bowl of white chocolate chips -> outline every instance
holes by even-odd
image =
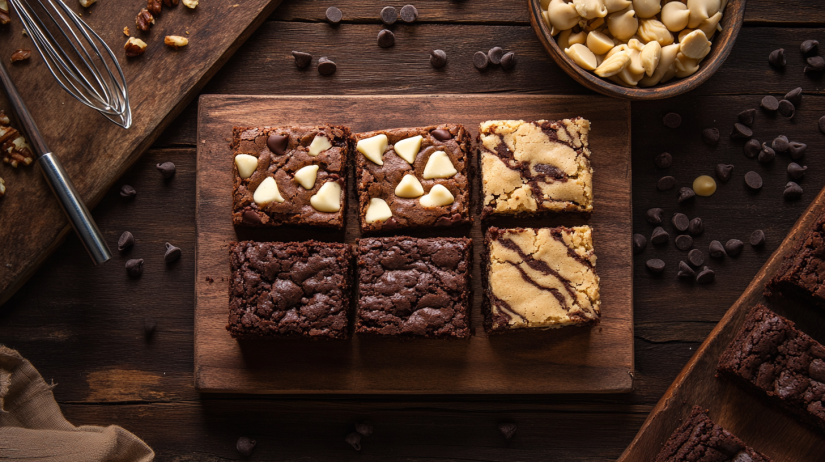
[[[544,46],[558,65],[576,80],[591,89],[607,95],[636,100],[668,98],[691,90],[705,81],[719,68],[730,53],[744,18],[745,0],[529,0],[532,24]]]

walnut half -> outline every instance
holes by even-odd
[[[187,38],[180,36],[171,35],[164,38],[164,42],[166,45],[175,49],[188,45],[189,42]]]
[[[178,6],[180,0],[162,0],[164,5],[168,7]]]
[[[144,32],[148,31],[155,22],[153,15],[145,8],[141,9],[136,18],[136,24],[139,29]]]
[[[161,0],[147,0],[147,8],[150,13],[155,16],[156,16],[160,15],[162,6]]]
[[[147,44],[141,40],[130,36],[124,46],[125,52],[127,57],[134,57],[142,55],[145,51],[147,47]]]

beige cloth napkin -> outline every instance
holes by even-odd
[[[0,461],[86,462],[151,462],[154,458],[154,452],[142,440],[120,427],[112,425],[108,427],[86,426],[75,427],[64,418],[52,392],[53,385],[48,385],[35,368],[16,351],[0,345]]]

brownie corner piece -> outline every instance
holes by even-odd
[[[593,245],[592,230],[588,225],[570,228],[516,228],[506,229],[491,227],[486,231],[482,262],[482,283],[484,290],[482,306],[485,331],[489,333],[539,328],[544,329],[572,326],[585,326],[599,324],[601,308],[599,285],[601,281],[595,271],[596,257]]]
[[[434,227],[462,225],[472,222],[470,211],[470,198],[471,138],[464,126],[459,124],[440,124],[425,127],[378,130],[354,135],[359,216],[361,231],[366,232],[421,227]]]
[[[351,304],[351,292],[353,269],[350,246],[346,244],[311,241],[289,243],[244,241],[230,244],[229,322],[226,328],[234,338],[265,338],[296,337],[344,339],[349,337],[348,320]]]
[[[784,262],[774,276],[766,285],[766,292],[770,294],[777,293],[785,295],[795,295],[804,300],[812,301],[821,306],[825,306],[825,213],[818,218],[810,229],[800,238],[793,251],[786,255]]]
[[[482,188],[482,217],[517,215],[533,215],[551,212],[593,212],[592,170],[589,143],[590,121],[579,117],[554,121],[492,120],[481,123],[478,134]]]
[[[472,240],[467,238],[416,238],[400,236],[380,238],[363,238],[358,240],[358,306],[356,312],[356,333],[392,337],[470,338],[471,288],[470,284]]]
[[[350,129],[344,126],[318,125],[311,126],[253,127],[234,127],[232,145],[233,167],[233,204],[232,219],[234,225],[257,227],[271,227],[285,225],[308,225],[342,229],[346,220],[347,172],[353,144]]]

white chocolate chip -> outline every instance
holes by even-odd
[[[410,164],[413,164],[417,155],[420,150],[421,144],[423,138],[420,134],[413,137],[407,138],[399,141],[394,144],[394,152]]]
[[[607,16],[607,10],[604,4],[604,0],[572,0],[576,10],[580,16],[586,19],[591,19],[603,17]]]
[[[382,222],[392,217],[392,213],[390,208],[384,199],[372,198],[365,214],[365,222],[369,224],[379,221]]]
[[[319,169],[319,165],[309,165],[300,169],[295,173],[294,177],[295,181],[299,183],[302,187],[309,190],[313,188],[317,177],[317,173]]]
[[[569,38],[572,33],[572,29],[568,29],[561,32],[556,38],[556,42],[560,49],[563,50],[569,48],[570,44],[569,42]]]
[[[651,18],[658,14],[661,10],[661,4],[660,0],[633,0],[633,8],[639,18]]]
[[[678,32],[686,28],[689,20],[690,12],[685,4],[679,1],[672,1],[662,6],[661,19],[670,32]]]
[[[691,75],[696,72],[699,68],[698,60],[690,58],[685,55],[680,51],[677,55],[675,63],[676,70],[675,75],[676,77],[683,78]]]
[[[549,18],[551,22],[552,26],[560,30],[565,30],[570,29],[577,25],[580,17],[576,9],[574,4],[565,2],[564,0],[551,0],[548,5],[547,9]]]
[[[253,197],[254,202],[260,206],[265,206],[274,201],[280,203],[284,202],[284,198],[280,194],[277,183],[273,177],[268,177],[261,182],[261,183],[255,191]]]
[[[698,60],[703,58],[710,52],[711,42],[707,40],[705,33],[701,30],[698,29],[685,36],[683,40],[680,43],[680,52],[687,57]]]
[[[370,138],[359,140],[355,148],[364,155],[369,160],[378,165],[383,165],[383,155],[388,145],[388,140],[387,136],[383,134],[379,134]]]
[[[674,41],[673,35],[661,21],[654,19],[642,19],[640,23],[637,33],[642,40],[646,43],[653,41],[657,41],[662,47],[673,43]]]
[[[597,61],[593,52],[584,45],[577,43],[564,50],[565,54],[581,67],[586,70],[593,71],[597,66]]]
[[[631,0],[605,0],[604,2],[608,13],[613,13],[622,10],[631,6]]]
[[[644,87],[649,87],[655,85],[660,82],[668,71],[672,68],[675,75],[675,66],[674,64],[680,45],[676,43],[661,48],[661,52],[659,62],[653,74],[649,77],[645,77],[639,82],[639,86]]]
[[[593,30],[588,34],[586,42],[587,47],[596,55],[603,55],[612,49],[615,45],[612,39],[602,32]]]
[[[617,39],[622,41],[627,40],[633,36],[639,27],[639,21],[635,15],[635,11],[629,7],[609,15],[607,20],[608,28],[612,36]]]
[[[258,163],[258,159],[256,157],[246,154],[240,154],[235,156],[235,163],[237,167],[239,175],[242,179],[247,179],[254,173],[257,168]]]
[[[445,206],[454,203],[454,197],[447,188],[442,185],[438,184],[433,186],[428,194],[421,197],[419,201],[422,206],[430,208],[433,207]]]
[[[341,186],[336,182],[330,181],[323,184],[316,194],[310,198],[310,204],[317,210],[323,212],[338,212],[341,207]]]
[[[424,190],[419,180],[413,174],[408,174],[404,176],[395,189],[395,195],[404,198],[413,198],[421,196],[424,194]]]
[[[606,58],[594,71],[594,73],[602,77],[609,77],[617,74],[620,72],[630,64],[631,58],[628,51],[623,51]]]
[[[319,134],[314,137],[314,138],[311,144],[310,143],[308,154],[311,156],[316,156],[322,152],[333,147],[329,140],[325,135]]]
[[[720,11],[721,4],[721,0],[687,0],[687,6],[690,11],[690,15],[688,25],[689,28],[697,28],[701,22],[709,18]]]
[[[569,46],[576,44],[582,44],[586,43],[586,38],[587,34],[583,31],[576,33],[571,33],[568,39]]]
[[[652,76],[659,64],[662,47],[657,41],[652,41],[646,44],[640,55],[642,66],[646,75],[648,76]]]
[[[423,179],[448,178],[454,176],[457,172],[452,163],[448,155],[443,151],[437,151],[430,156],[424,170],[423,175]]]
[[[697,28],[699,30],[703,31],[709,40],[715,33],[717,29],[721,30],[719,24],[721,20],[722,16],[722,12],[720,11],[715,14],[709,18],[701,22]]]

